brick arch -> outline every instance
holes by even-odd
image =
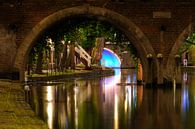
[[[169,55],[166,67],[167,67],[167,73],[174,73],[171,71],[174,71],[175,61],[175,55],[178,53],[179,49],[184,41],[188,36],[192,34],[192,33],[195,29],[195,22],[191,23],[182,31],[182,32],[177,39],[173,46]],[[168,74],[172,76],[174,75]]]
[[[71,16],[84,15],[89,16],[93,16],[97,18],[105,20],[115,25],[122,30],[130,40],[137,50],[140,57],[143,65],[144,75],[147,75],[147,69],[148,67],[146,55],[150,53],[155,56],[155,53],[148,39],[147,38],[138,27],[127,18],[116,12],[103,8],[91,6],[85,5],[87,6],[80,6],[64,9],[56,12],[52,14],[45,18],[34,27],[30,33],[26,36],[21,44],[18,49],[17,52],[14,65],[14,68],[19,70],[20,74],[20,80],[23,80],[24,76],[24,70],[27,57],[28,54],[35,41],[39,36],[41,33],[52,25],[63,19]]]

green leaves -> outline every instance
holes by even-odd
[[[130,42],[128,39],[118,28],[111,24],[107,22],[89,18],[83,17],[79,17],[75,18],[70,17],[69,19],[66,19],[57,23],[49,28],[43,33],[40,36],[31,50],[29,58],[29,63],[33,64],[37,64],[38,54],[41,50],[44,53],[45,57],[49,59],[50,53],[50,49],[47,44],[47,38],[51,38],[54,43],[55,49],[55,57],[57,61],[59,58],[60,53],[63,53],[64,49],[64,45],[62,43],[63,40],[65,44],[72,43],[76,43],[76,42],[81,45],[84,49],[90,53],[95,45],[96,38],[100,37],[104,37],[105,41],[109,41],[110,42],[115,43],[114,48],[118,49],[122,49],[125,51],[130,51],[133,57],[137,57],[137,51],[133,45],[131,44],[125,44],[125,42]],[[48,59],[43,58],[43,63],[44,62],[48,62],[49,61],[44,61]]]
[[[178,53],[180,56],[185,52],[188,52],[189,51],[191,47],[195,47],[192,45],[195,45],[195,32],[193,32],[190,36],[189,35],[185,41],[184,41],[179,50]]]

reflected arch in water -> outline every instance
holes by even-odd
[[[104,48],[102,53],[101,64],[103,66],[111,68],[120,68],[121,64],[120,58],[111,50],[107,48]]]

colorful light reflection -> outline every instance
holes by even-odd
[[[110,49],[104,48],[102,53],[101,64],[103,66],[111,68],[120,68],[121,64],[120,58],[112,51]]]

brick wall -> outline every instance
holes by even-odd
[[[11,70],[12,68],[12,66],[14,62],[14,58],[16,53],[16,48],[17,50],[15,42],[16,36],[12,30],[11,30],[10,26],[6,26],[0,25],[0,72],[6,72]]]

